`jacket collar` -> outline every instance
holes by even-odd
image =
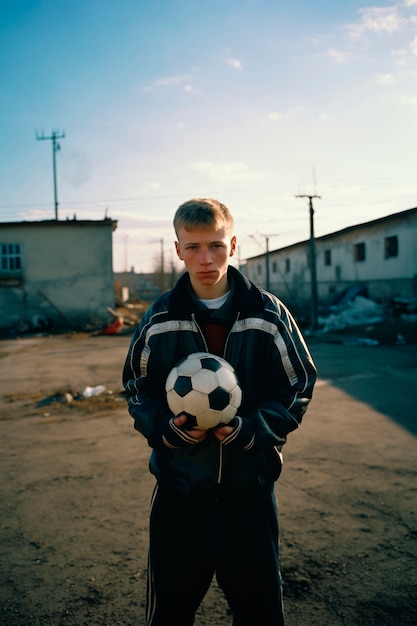
[[[228,273],[232,279],[234,287],[233,300],[232,306],[234,311],[240,313],[241,317],[246,317],[264,308],[262,295],[259,289],[238,270],[232,266],[228,266]],[[171,294],[171,300],[169,308],[169,315],[174,319],[189,319],[193,313],[197,310],[196,304],[188,293],[191,286],[188,272],[185,272],[178,280]]]

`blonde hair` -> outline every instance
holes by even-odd
[[[231,232],[233,230],[234,220],[227,206],[215,199],[209,198],[194,198],[180,205],[175,214],[173,222],[177,238],[180,229],[191,230],[195,227],[199,227],[214,228],[218,229],[224,226]]]

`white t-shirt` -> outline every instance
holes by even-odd
[[[207,308],[212,309],[217,309],[221,307],[227,300],[230,294],[230,291],[225,294],[224,295],[217,298],[211,299],[199,299],[200,302],[204,304]]]

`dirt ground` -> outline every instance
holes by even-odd
[[[144,624],[149,501],[154,482],[148,471],[149,447],[133,429],[121,388],[121,370],[131,337],[76,335],[25,338],[0,342],[0,459],[1,477],[0,510],[0,624],[6,626],[111,626]],[[366,347],[328,343],[314,339],[309,343],[320,373],[312,404],[299,431],[292,434],[285,448],[284,470],[276,489],[280,511],[282,568],[288,626],[416,626],[417,622],[417,471],[416,420],[417,346]],[[220,591],[214,582],[196,618],[196,626],[231,625],[231,618]],[[87,388],[105,385],[103,394],[80,400],[79,395]]]

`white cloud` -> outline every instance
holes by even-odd
[[[409,69],[405,70],[401,70],[398,72],[399,78],[404,79],[417,79],[417,70],[412,69]]]
[[[272,121],[277,121],[281,120],[285,118],[291,118],[301,111],[303,107],[299,105],[298,106],[292,107],[280,112],[281,111],[275,111],[268,113],[267,118]]]
[[[27,211],[19,211],[18,216],[24,221],[39,221],[48,219],[52,219],[51,213],[50,209],[43,210],[39,209],[32,209]]]
[[[328,50],[324,52],[317,56],[325,57],[337,63],[342,63],[346,61],[351,54],[349,51],[345,51],[337,50],[333,48],[329,48]]]
[[[403,95],[399,97],[398,101],[402,104],[417,106],[417,96],[411,95]]]
[[[209,181],[224,182],[254,182],[260,179],[265,175],[261,172],[251,171],[245,163],[241,162],[223,162],[217,163],[210,161],[202,161],[192,163],[188,166],[194,171],[206,177]]]
[[[190,76],[186,74],[181,75],[175,75],[158,79],[147,85],[143,87],[143,91],[148,92],[158,88],[169,87],[176,87],[181,85],[189,80]]]
[[[415,36],[411,44],[410,43],[410,48],[413,55],[417,56],[417,36]]]
[[[417,0],[405,0],[404,2],[404,6],[409,7],[416,6],[417,4]]]
[[[159,191],[161,189],[161,185],[159,183],[155,182],[148,182],[143,185],[143,188],[145,192]]]
[[[240,71],[244,68],[243,67],[241,63],[240,60],[239,60],[235,58],[228,58],[227,60],[227,64],[233,69],[238,70],[236,71]]]
[[[361,21],[347,25],[347,30],[352,37],[357,37],[361,36],[367,32],[384,33],[392,33],[401,29],[408,21],[400,15],[398,6],[391,6],[389,7],[367,7],[359,10],[362,16]]]
[[[390,74],[383,74],[376,77],[376,84],[383,86],[386,86],[393,85],[397,84],[397,79],[396,81],[395,77]]]

